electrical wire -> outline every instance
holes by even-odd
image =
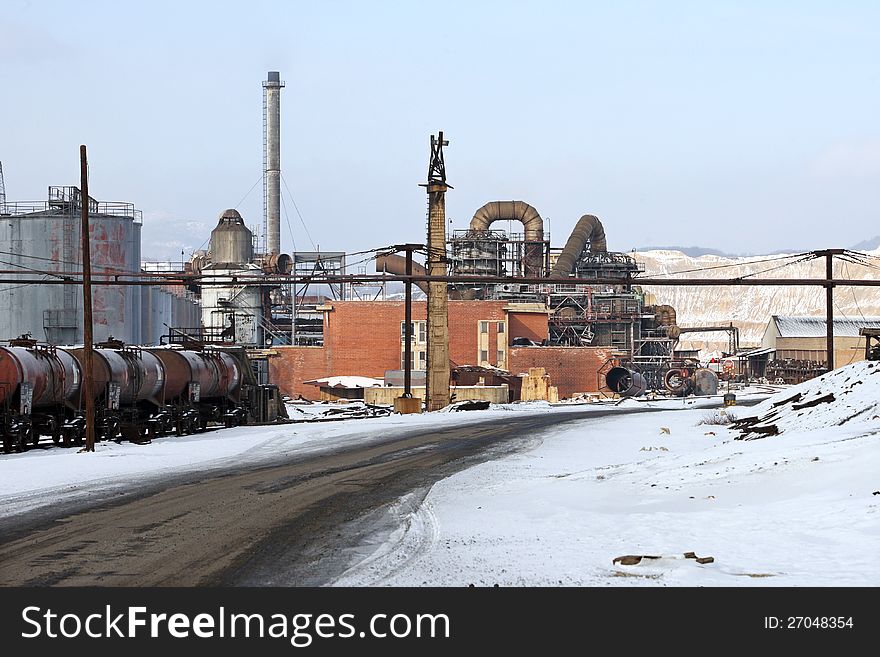
[[[735,280],[742,280],[750,277],[784,268],[785,267],[803,262],[809,261],[818,257],[813,254],[807,254],[798,260],[797,260],[773,267],[746,274],[736,278]]]
[[[289,235],[290,235],[293,246],[294,253],[297,251],[296,242],[292,229],[285,201],[284,200],[282,195],[280,198],[285,217],[286,224],[288,228]]]
[[[311,236],[301,213],[296,203],[292,193],[282,173],[281,179],[294,207],[303,227],[307,237],[312,245],[313,249],[317,251],[317,248]]]
[[[262,174],[253,185],[237,204],[232,207],[238,209],[239,207],[247,198],[256,187],[264,179]]]
[[[863,321],[867,321],[859,305],[857,297],[855,293],[855,288],[852,286],[850,286],[851,293],[857,310],[860,316]],[[844,263],[845,270],[847,275],[847,278],[851,278],[847,263]]]
[[[689,273],[701,272],[732,267],[746,266],[754,264],[759,264],[781,260],[795,258],[801,258],[810,254],[805,253],[790,254],[769,258],[762,258],[744,262],[740,261],[721,265],[716,265],[671,272],[667,272],[667,276]]]

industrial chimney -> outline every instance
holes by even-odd
[[[266,254],[277,254],[281,253],[280,236],[280,184],[281,180],[280,155],[280,90],[286,85],[280,79],[280,73],[276,71],[269,71],[266,81],[262,84],[264,91],[263,99],[264,111],[264,223],[266,242]]]

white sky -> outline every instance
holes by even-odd
[[[78,184],[78,145],[89,145],[92,195],[104,200],[129,200],[145,211],[144,257],[174,258],[203,244],[223,209],[238,206],[249,225],[262,223],[261,185],[262,155],[262,81],[269,69],[282,72],[282,173],[309,230],[307,236],[286,191],[282,248],[356,251],[424,238],[425,194],[417,185],[426,175],[429,135],[442,128],[448,138],[448,214],[455,228],[465,228],[474,210],[491,199],[521,199],[535,206],[549,222],[554,244],[562,244],[581,213],[601,216],[613,250],[660,244],[702,245],[737,253],[847,246],[876,235],[880,202],[880,38],[880,5],[872,2],[444,2],[442,14],[423,2],[78,2],[6,0],[0,25],[3,100],[0,104],[0,149],[9,199],[44,200],[48,184]]]

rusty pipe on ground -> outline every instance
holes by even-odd
[[[406,275],[406,257],[394,254],[387,254],[376,257],[376,271],[399,275]],[[419,276],[427,276],[425,268],[420,264],[412,262],[412,275]],[[416,286],[426,294],[427,294],[429,286],[428,282],[424,281],[413,281]]]
[[[643,395],[647,389],[647,383],[644,377],[640,373],[632,371],[624,367],[617,366],[610,369],[606,375],[606,384],[611,391],[618,394],[622,397],[637,397]]]
[[[566,278],[572,274],[576,263],[582,254],[587,242],[590,241],[590,253],[596,253],[607,252],[607,246],[604,228],[600,220],[595,215],[583,215],[576,224],[556,262],[550,273],[550,278]]]
[[[542,277],[544,273],[543,268],[543,252],[544,230],[543,220],[537,210],[532,206],[522,201],[494,201],[487,203],[476,211],[470,223],[470,231],[483,231],[488,230],[491,224],[500,220],[506,220],[519,221],[524,226],[525,254],[523,260],[524,271],[526,276]]]

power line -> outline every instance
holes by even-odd
[[[790,254],[769,258],[762,258],[749,261],[741,261],[718,265],[709,266],[671,272],[667,272],[667,275],[675,275],[679,274],[701,272],[732,267],[746,266],[754,264],[759,264],[786,259],[797,258],[807,255],[806,253],[801,253],[797,254]]]
[[[247,198],[260,182],[262,182],[263,177],[261,176],[235,206],[232,206],[236,209],[240,208],[239,207]]]
[[[287,192],[291,199],[293,205],[303,227],[309,241],[312,245],[313,249],[317,252],[317,248],[311,236],[301,213],[296,203],[292,193],[282,173],[281,175],[281,179]]]

